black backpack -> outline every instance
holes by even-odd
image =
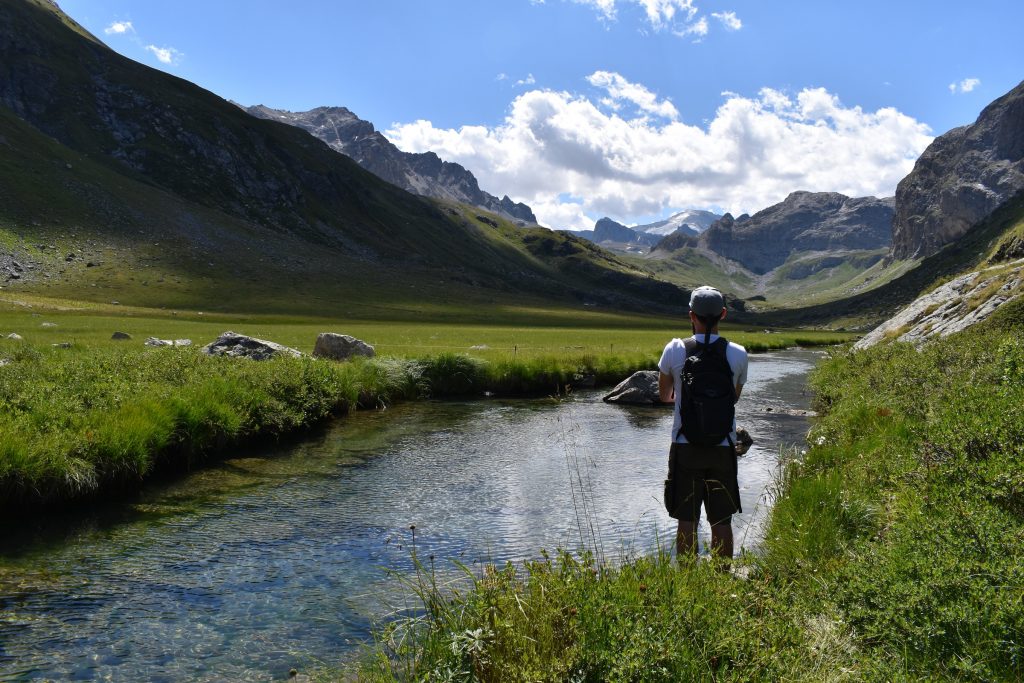
[[[702,446],[717,446],[724,440],[729,439],[734,424],[736,396],[732,370],[726,356],[727,340],[721,337],[709,345],[702,344],[691,338],[684,341],[687,356],[681,372],[682,388],[679,399],[680,403],[681,427],[677,436],[684,435],[689,443]]]

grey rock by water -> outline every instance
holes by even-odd
[[[919,344],[932,337],[949,335],[967,328],[988,318],[1002,305],[1019,297],[1024,291],[1024,260],[1016,262],[1009,267],[1002,265],[963,275],[920,297],[887,321],[859,340],[853,347],[860,349],[868,348],[888,339],[913,342]]]
[[[610,403],[644,405],[661,404],[658,389],[658,371],[638,371],[619,384],[609,393],[603,397],[603,401]]]
[[[974,124],[956,128],[935,139],[917,161],[912,171],[897,186],[893,233],[892,256],[898,259],[927,256],[959,238],[1007,201],[1024,190],[1024,81],[1007,94],[991,103],[983,110]]]
[[[240,357],[256,360],[266,360],[279,355],[301,357],[302,353],[295,349],[273,342],[259,339],[228,331],[221,334],[218,339],[202,348],[202,352],[209,355]]]
[[[349,335],[326,332],[318,335],[313,352],[313,357],[341,361],[346,360],[354,356],[375,357],[375,347]]]

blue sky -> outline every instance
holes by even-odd
[[[343,2],[313,0],[228,2],[224,1],[60,0],[61,8],[121,54],[190,80],[236,102],[300,111],[321,105],[343,105],[373,123],[406,151],[432,150],[473,170],[485,190],[532,204],[543,224],[584,229],[605,214],[629,224],[653,219],[687,207],[752,212],[780,200],[791,190],[840,191],[849,194],[890,194],[932,136],[974,120],[983,106],[1024,80],[1024,46],[1018,32],[1024,21],[1024,2],[784,2],[676,0],[464,0]]]

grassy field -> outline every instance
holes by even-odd
[[[85,346],[126,346],[109,340],[115,330],[134,335],[129,345],[137,345],[148,337],[192,339],[193,343],[206,344],[226,329],[282,343],[309,353],[318,333],[329,331],[353,335],[375,346],[381,355],[415,357],[443,352],[459,352],[490,360],[524,356],[658,354],[669,338],[690,335],[688,319],[533,305],[447,305],[424,303],[406,306],[379,304],[371,321],[359,315],[344,319],[306,316],[238,314],[194,310],[169,310],[94,303],[0,292],[0,336],[15,332],[35,344],[69,343]],[[723,335],[755,352],[801,345],[839,344],[855,338],[846,333],[808,329],[771,331],[724,322]]]
[[[401,400],[490,393],[507,396],[560,394],[581,380],[610,386],[637,370],[654,368],[664,342],[679,332],[674,320],[609,313],[523,307],[467,312],[462,317],[478,321],[458,324],[421,319],[374,322],[157,310],[5,295],[0,300],[0,499],[9,508],[19,504],[58,504],[114,491],[130,492],[158,471],[186,469],[249,440],[274,438],[357,408],[372,408]],[[350,333],[377,346],[378,358],[341,364],[311,359],[280,359],[262,363],[204,356],[198,349],[228,329],[311,351],[319,331]],[[730,328],[725,334],[754,350],[846,341],[847,335],[820,332],[768,333]],[[193,340],[191,347],[151,348],[142,343],[148,337]],[[133,335],[129,341],[112,341],[115,330]],[[459,315],[455,309],[439,312],[442,321]],[[503,315],[509,323],[486,322]]]
[[[424,566],[413,582],[423,601],[424,611],[413,619],[385,624],[358,674],[366,680],[653,680],[819,681],[824,680],[1021,680],[1024,670],[1024,500],[1024,303],[1004,307],[993,321],[919,349],[898,343],[868,351],[832,353],[812,379],[822,417],[815,425],[806,457],[790,461],[779,482],[780,495],[772,513],[761,555],[740,560],[746,580],[719,571],[714,562],[676,564],[665,551],[611,568],[565,555],[471,573],[461,591],[436,585],[431,567]]]

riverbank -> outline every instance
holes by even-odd
[[[592,354],[529,355],[482,358],[447,352],[418,359],[382,357],[339,363],[303,358],[281,358],[262,362],[205,356],[194,347],[152,348],[111,343],[64,348],[4,339],[0,343],[0,434],[0,508],[49,507],[90,500],[99,495],[129,495],[153,477],[197,467],[245,445],[279,439],[355,409],[384,407],[398,401],[471,395],[526,396],[559,395],[576,385],[610,386],[637,370],[655,367],[658,350]],[[785,334],[759,335],[739,334],[753,348],[795,343],[795,338]],[[808,344],[835,340],[811,336],[798,340]]]
[[[738,560],[746,580],[715,571],[714,562],[677,565],[666,551],[612,568],[563,555],[517,566],[495,567],[473,576],[471,590],[454,595],[435,586],[426,567],[418,583],[425,613],[413,620],[386,624],[358,674],[368,680],[443,678],[454,680],[820,680],[836,676],[874,680],[1019,680],[1024,674],[1024,546],[1020,532],[1024,511],[1024,342],[1024,306],[1014,304],[984,325],[918,349],[898,343],[867,351],[833,353],[814,374],[812,382],[821,419],[816,423],[808,453],[785,468],[761,555]]]

